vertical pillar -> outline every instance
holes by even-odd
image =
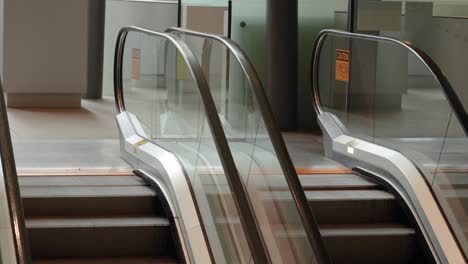
[[[298,4],[297,0],[267,0],[267,15],[268,65],[268,81],[266,86],[266,90],[273,113],[281,130],[286,131],[295,130],[297,123],[297,104],[298,82]]]
[[[78,1],[49,0],[45,1],[16,0],[4,0],[4,90],[6,94],[8,107],[64,108],[79,108],[81,104],[81,98],[87,87],[88,65],[88,25],[89,5],[92,0]]]
[[[357,21],[356,10],[358,10],[358,1],[354,0],[349,0],[348,5],[348,23],[347,28],[349,32],[355,32],[356,30],[356,25]]]
[[[82,98],[91,99],[100,99],[102,96],[103,72],[104,44],[105,18],[106,1],[107,0],[89,1],[88,30],[88,83],[87,88]]]

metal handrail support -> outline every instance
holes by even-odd
[[[7,200],[9,208],[11,222],[13,231],[13,235],[17,264],[27,264],[32,263],[31,254],[27,234],[22,201],[21,197],[17,172],[12,143],[8,118],[3,90],[3,87],[0,80],[0,149],[2,166],[6,191]]]

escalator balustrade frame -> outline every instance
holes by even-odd
[[[395,189],[407,204],[428,244],[435,259],[438,263],[466,263],[466,258],[442,209],[429,184],[417,166],[409,159],[397,151],[368,142],[348,135],[337,117],[322,108],[319,91],[319,67],[321,51],[327,37],[331,36],[388,43],[394,44],[404,48],[416,56],[432,74],[444,92],[464,130],[468,135],[468,117],[465,110],[456,93],[441,70],[428,55],[410,43],[391,38],[378,36],[354,33],[337,30],[326,29],[321,31],[318,36],[313,49],[311,67],[312,71],[311,78],[314,108],[318,116],[318,121],[323,133],[325,154],[349,166],[366,168],[380,176],[379,181],[384,181]]]

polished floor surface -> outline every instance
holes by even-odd
[[[101,100],[82,100],[82,109],[48,109],[8,108],[8,114],[11,132],[13,139],[118,139],[118,132],[115,120],[115,107],[114,100],[110,98],[106,98]]]
[[[115,108],[114,101],[109,98],[99,100],[82,100],[82,109],[22,109],[12,108],[8,109],[8,114],[16,161],[20,174],[31,174],[37,172],[45,172],[49,173],[60,172],[74,173],[90,171],[96,172],[105,171],[127,171],[131,170],[128,164],[120,158],[118,132],[115,117]]]
[[[131,171],[131,167],[120,158],[120,148],[115,117],[116,112],[113,100],[109,97],[101,100],[82,100],[82,109],[16,109],[12,108],[8,109],[9,119],[17,165],[21,175],[32,175],[43,172],[48,174],[59,173],[96,173],[110,171],[116,173],[123,173]],[[320,133],[286,133],[284,135],[293,161],[298,168],[334,168],[343,166],[323,156],[322,142]]]

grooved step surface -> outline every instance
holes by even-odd
[[[66,197],[115,197],[156,196],[155,192],[151,188],[147,186],[75,186],[53,187],[48,186],[34,187],[24,187],[20,186],[21,194],[22,198],[43,198]]]
[[[348,190],[338,191],[332,190],[334,191],[306,191],[306,196],[309,201],[341,201],[360,200],[358,201],[367,200],[394,200],[395,196],[385,191],[377,190]]]
[[[34,258],[51,258],[55,257],[59,258],[78,257],[120,257],[143,256],[166,256],[174,254],[173,249],[172,240],[169,227],[165,226],[131,226],[117,227],[105,227],[91,228],[87,227],[57,228],[28,228],[28,235],[30,239],[31,251]]]
[[[393,196],[382,191],[362,190],[364,191],[320,191],[320,193],[312,192],[307,192],[309,204],[319,224],[357,224],[396,223],[402,223],[407,221],[404,214]]]
[[[112,227],[123,227],[146,226],[169,226],[169,222],[167,218],[148,216],[135,217],[135,216],[130,217],[126,216],[117,216],[113,217],[98,217],[88,218],[56,217],[52,218],[40,217],[26,218],[26,226],[28,229],[43,228],[89,228]]]
[[[376,228],[372,230],[357,230],[352,228],[347,230],[338,230],[334,229],[328,230],[323,235],[323,240],[329,254],[333,263],[360,263],[358,264],[369,263],[390,263],[428,263],[418,244],[415,233],[405,228],[399,229],[390,229],[380,230],[380,228]],[[332,233],[327,235],[328,232]]]
[[[35,177],[19,177],[19,182],[20,186],[24,187],[29,186],[27,187],[53,186],[147,186],[148,184],[142,179],[138,177],[134,176],[83,176],[79,177],[63,176],[39,176]]]
[[[324,190],[326,191],[305,191],[306,196],[309,201],[323,200],[332,201],[355,200],[380,200],[384,199],[389,200],[394,200],[395,196],[385,191],[377,190],[343,190],[335,191],[337,190],[330,191]],[[278,201],[284,201],[291,200],[292,197],[289,191],[275,191],[273,192],[269,192],[264,194],[264,199],[269,200],[273,198]]]
[[[443,195],[448,198],[457,199],[464,199],[468,198],[468,189],[455,189],[453,190],[445,190],[443,191]]]
[[[23,198],[23,204],[25,215],[26,217],[41,216],[49,216],[53,217],[58,216],[79,216],[114,215],[117,213],[121,215],[130,215],[134,214],[138,215],[155,214],[153,213],[163,214],[162,206],[157,197],[151,196],[140,196],[136,197],[69,197],[39,198]]]
[[[73,258],[51,259],[36,259],[32,262],[35,264],[175,264],[178,262],[174,259],[169,257],[123,257],[119,258]]]
[[[20,185],[32,255],[36,263],[50,264],[67,263],[123,263],[177,263],[171,256],[177,256],[172,238],[170,221],[164,215],[162,205],[153,189],[144,180],[134,176],[88,176],[52,176],[20,177]]]
[[[305,190],[355,190],[374,189],[379,188],[379,185],[356,175],[350,174],[307,174],[305,175],[299,175],[299,179],[302,185]],[[258,186],[268,188],[268,190],[276,190],[280,191],[288,188],[287,182],[285,180],[284,176],[273,175],[269,175],[264,177],[258,177]],[[206,175],[200,176],[204,185],[208,186],[216,184],[217,185],[227,185],[227,181],[225,177],[218,177],[214,179],[217,175],[213,174],[214,175]],[[268,187],[265,183],[264,179],[267,179]]]
[[[468,185],[468,181],[467,176],[468,176],[468,172],[460,173],[462,172],[456,173],[450,173],[438,172],[439,174],[436,180],[437,184],[458,185]]]
[[[337,190],[362,189],[373,189],[379,187],[376,183],[374,183],[356,175],[350,174],[307,174],[305,175],[300,175],[299,177],[302,185],[305,190],[330,190],[328,189]]]
[[[331,259],[331,263],[370,263],[425,263],[425,259],[421,252],[417,243],[416,234],[412,228],[402,225],[386,224],[388,225],[324,225],[320,226],[320,231],[327,251]],[[284,226],[278,226],[273,228],[280,244],[286,245],[294,241],[298,243],[306,241],[306,233],[302,230],[294,229],[284,230]]]
[[[325,237],[336,237],[359,236],[402,236],[415,235],[415,230],[409,227],[402,225],[389,224],[387,225],[320,225],[320,233]]]
[[[404,225],[392,224],[385,224],[363,225],[346,225],[320,225],[319,228],[321,234],[324,238],[327,237],[376,237],[399,236],[411,236],[416,234],[414,229],[411,228]],[[278,236],[282,237],[291,236],[296,237],[305,236],[304,230],[290,229],[285,231],[283,226],[277,226],[275,233],[277,237]],[[221,223],[237,223],[235,219],[228,222],[219,221]]]
[[[54,217],[67,216],[80,216],[113,215],[117,214],[124,215],[146,215],[154,212],[158,212],[162,214],[163,211],[154,191],[144,180],[136,176],[43,176],[39,177],[20,177],[20,184],[25,214],[27,217],[48,216]]]

